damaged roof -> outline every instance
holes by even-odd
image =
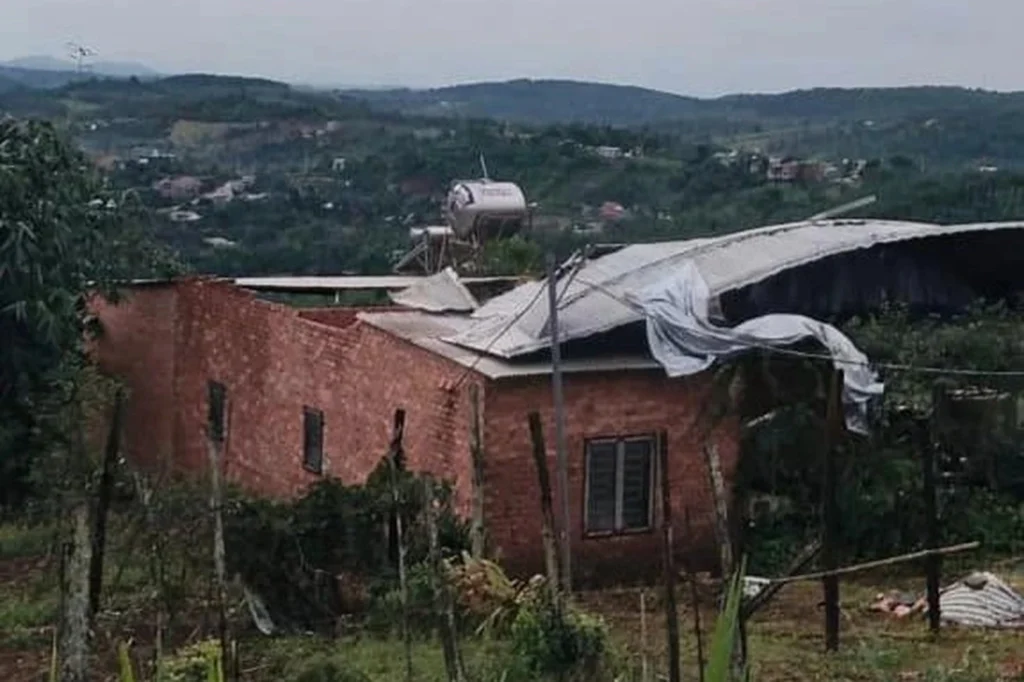
[[[393,303],[409,308],[438,313],[453,312],[470,312],[479,307],[477,301],[452,268],[448,267],[439,273],[423,278],[407,288],[389,294]]]
[[[546,375],[551,373],[551,362],[545,359],[523,361],[500,358],[445,342],[442,338],[460,333],[476,323],[467,315],[443,315],[411,310],[409,311],[362,312],[357,315],[358,319],[367,324],[493,379],[527,376]],[[590,358],[565,359],[562,364],[562,370],[568,373],[646,369],[655,369],[660,367],[652,357],[645,355],[615,355]]]
[[[883,244],[926,238],[981,232],[1024,229],[1023,222],[947,225],[881,220],[845,219],[807,221],[764,227],[713,238],[631,245],[597,259],[581,261],[577,267],[564,267],[558,283],[559,301],[559,330],[561,340],[579,339],[641,320],[639,310],[631,303],[644,289],[672,274],[682,263],[692,260],[715,296],[759,282],[787,270],[837,255]],[[444,338],[451,344],[508,359],[542,349],[549,344],[547,296],[543,295],[545,281],[527,283],[485,303],[472,314],[474,323]]]

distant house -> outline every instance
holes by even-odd
[[[168,217],[171,222],[180,223],[186,223],[195,222],[201,220],[202,216],[196,211],[175,209],[168,213]]]
[[[154,184],[153,189],[164,198],[176,201],[182,201],[191,199],[198,195],[202,187],[202,180],[193,176],[180,176],[171,178],[164,178]]]
[[[611,201],[606,201],[601,206],[598,212],[601,219],[607,222],[614,222],[622,219],[626,213],[626,209],[619,203]]]
[[[597,156],[602,158],[611,160],[624,158],[625,153],[620,147],[612,146],[599,146],[592,149]]]
[[[342,172],[346,170],[347,161],[345,157],[335,157],[332,162],[331,169],[335,172]]]

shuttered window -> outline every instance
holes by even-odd
[[[323,474],[323,442],[324,420],[322,411],[307,406],[304,410],[304,433],[303,456],[303,466],[308,470],[317,474]]]
[[[631,437],[628,438],[591,440],[586,447],[586,532],[590,534],[601,534],[646,529],[652,526],[651,512],[655,440],[649,437]]]

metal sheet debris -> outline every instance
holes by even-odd
[[[882,394],[883,386],[869,365],[867,357],[841,332],[832,326],[801,315],[775,314],[754,318],[734,327],[718,326],[711,321],[711,294],[707,282],[691,260],[679,265],[676,273],[652,286],[635,298],[646,320],[648,341],[653,356],[672,377],[693,375],[704,371],[717,361],[749,350],[790,346],[807,338],[813,338],[826,348],[837,369],[844,371],[843,401],[848,429],[861,433],[868,433],[868,401]]]
[[[467,313],[476,309],[478,304],[475,298],[461,281],[455,271],[449,267],[440,272],[418,281],[407,288],[388,294],[393,302],[404,307],[436,313],[455,312]]]

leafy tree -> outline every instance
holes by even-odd
[[[50,440],[59,436],[48,428],[48,417],[73,390],[74,369],[83,363],[89,321],[87,303],[91,292],[97,291],[113,297],[113,286],[119,278],[154,273],[171,263],[159,249],[152,246],[138,220],[139,213],[131,195],[117,195],[107,189],[82,155],[48,123],[0,120],[0,339],[0,490],[0,505],[7,508],[22,503],[33,456],[49,446]]]

